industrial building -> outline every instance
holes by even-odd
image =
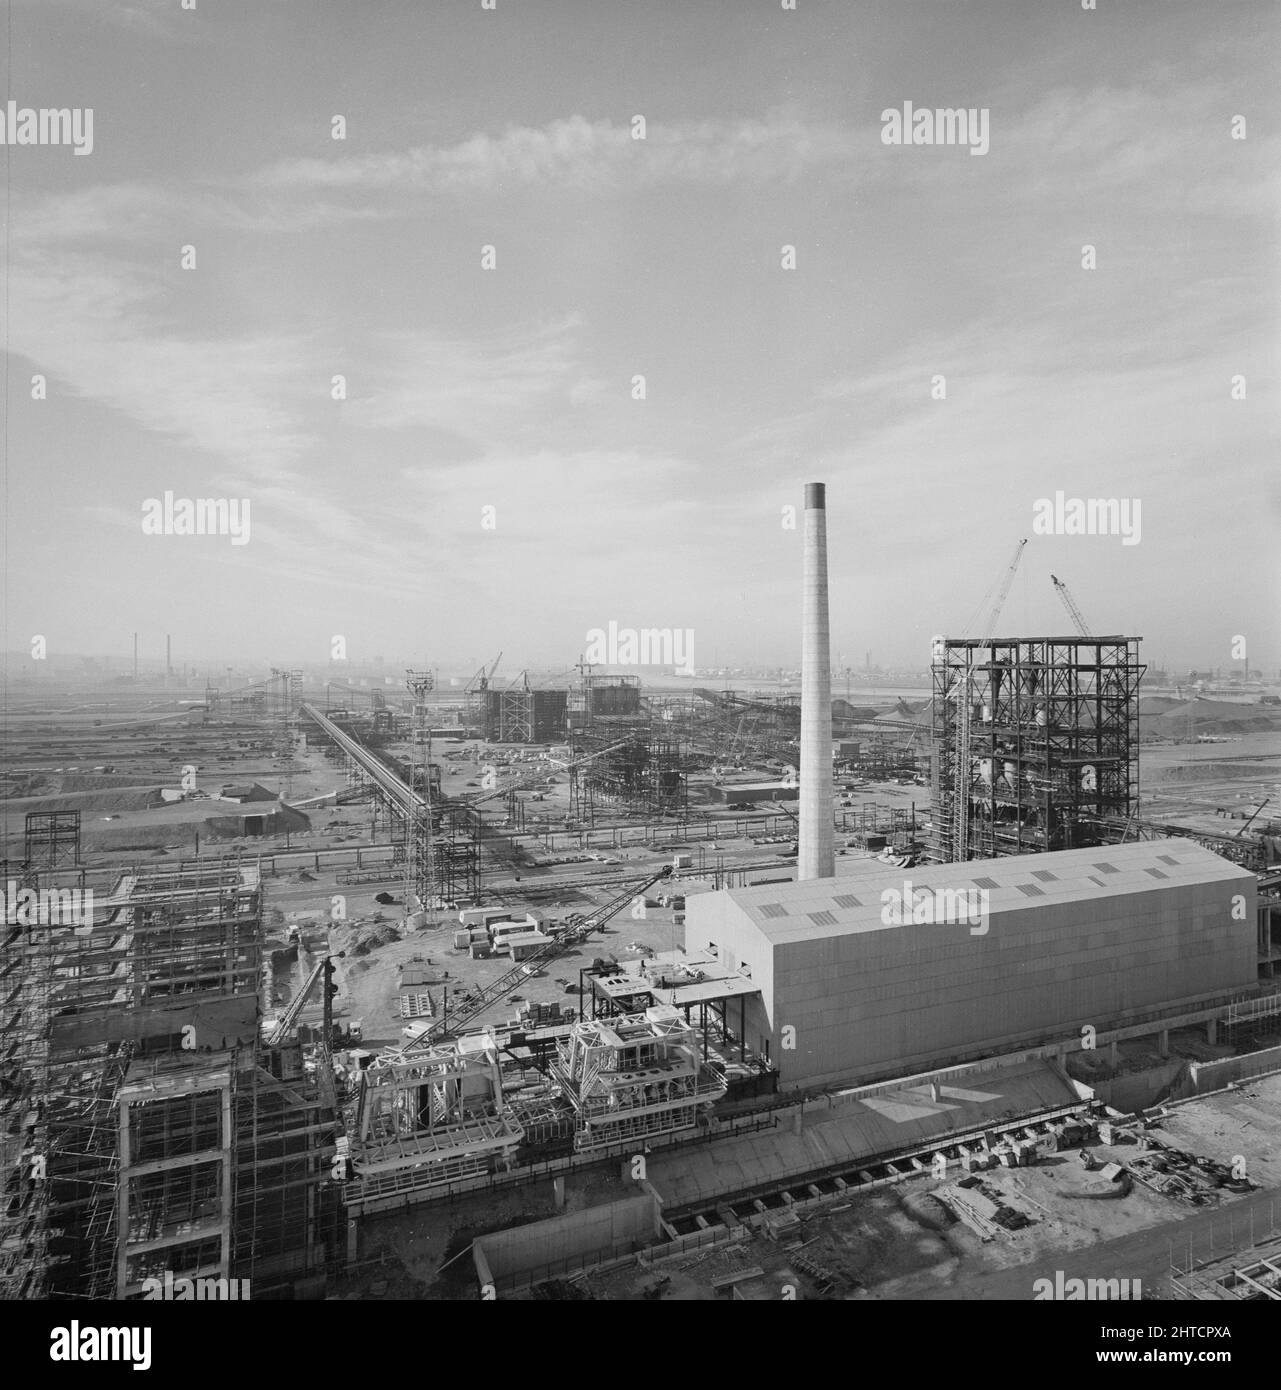
[[[23,805],[22,885],[99,876],[107,890],[88,925],[12,933],[0,953],[0,1293],[11,1297],[139,1298],[149,1281],[172,1278],[250,1280],[254,1297],[320,1297],[366,1255],[366,1234],[420,1202],[441,1207],[652,1152],[665,1199],[767,1185],[800,1173],[802,1201],[819,1201],[807,1171],[842,1159],[840,1178],[874,1186],[956,1137],[958,1157],[977,1163],[993,1132],[1085,1109],[1079,1051],[1092,1030],[1116,1050],[1129,1037],[1208,1027],[1207,1049],[1227,1052],[1281,1015],[1281,997],[1260,987],[1276,964],[1281,870],[1259,875],[1256,837],[1200,842],[1158,834],[1138,817],[1138,638],[982,638],[939,641],[931,700],[890,710],[903,747],[878,747],[880,718],[849,713],[833,728],[824,487],[805,488],[801,690],[645,692],[635,677],[592,674],[564,690],[490,682],[496,661],[465,689],[461,724],[434,698],[435,672],[409,670],[405,709],[374,692],[370,710],[304,702],[295,672],[275,670],[260,712],[267,728],[237,746],[260,756],[227,767],[218,798],[170,800],[150,763],[129,817],[83,823],[99,783],[58,789],[85,804]],[[198,822],[207,858],[170,867],[85,864],[82,852],[128,846],[153,823]],[[900,785],[932,742],[931,862],[919,866],[918,792],[889,784],[858,794],[869,774]],[[306,848],[254,845],[259,860],[209,856],[209,840],[313,831]],[[462,730],[513,746],[563,740],[567,747],[431,750]],[[810,1151],[806,1104],[841,1113]],[[669,1240],[675,1227],[649,1206],[636,1231]],[[297,802],[254,779],[309,777]],[[834,790],[833,763],[853,759],[860,780]],[[326,750],[298,769],[298,728]],[[319,984],[324,1022],[301,1018]],[[275,880],[283,905],[267,912],[263,883]],[[750,1192],[754,1220],[782,1213]],[[369,800],[357,823],[328,816]],[[754,1146],[749,1159],[724,1159],[731,1142]]]
[[[796,801],[799,795],[799,785],[794,782],[769,782],[716,785],[711,790],[712,799],[722,804],[755,803],[781,801]]]
[[[933,668],[932,857],[938,862],[1030,853],[1104,843],[1113,838],[1109,824],[1125,825],[1138,803],[1138,690],[1142,674],[1137,637],[1077,637],[1067,638],[944,639],[937,644]]]
[[[834,877],[691,896],[686,907],[685,942],[688,953],[714,952],[723,964],[748,974],[761,992],[746,1003],[745,1044],[778,1066],[780,1087],[806,1087],[908,1072],[1075,1035],[1086,1024],[1100,1030],[1249,989],[1256,984],[1255,876],[1190,842],[1170,840],[931,867],[912,873],[865,861]],[[983,920],[885,922],[886,895],[903,892],[905,878],[912,880],[908,895],[981,892],[986,895]]]
[[[257,1297],[288,1296],[319,1283],[346,1258],[341,1206],[331,1178],[336,1119],[332,1070],[327,1061],[308,1076],[298,1044],[270,1048],[261,1043],[262,901],[258,868],[231,860],[188,869],[149,868],[123,874],[83,927],[49,923],[9,934],[1,951],[3,1065],[0,1110],[6,1206],[0,1226],[0,1297],[134,1298],[158,1271],[179,1277],[248,1278]]]
[[[487,688],[484,693],[483,737],[491,741],[507,743],[544,743],[562,738],[566,732],[568,693],[565,689],[533,689],[518,686],[503,689]]]

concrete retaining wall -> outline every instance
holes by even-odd
[[[563,1277],[630,1254],[654,1244],[661,1237],[660,1204],[654,1195],[646,1194],[479,1237],[473,1243],[473,1256],[482,1286],[490,1283],[498,1292],[515,1290],[551,1277]]]
[[[1148,1068],[1103,1079],[1094,1079],[1089,1083],[1098,1099],[1117,1110],[1129,1114],[1155,1105],[1172,1085],[1171,1097],[1184,1094],[1181,1075],[1189,1064],[1182,1058],[1172,1058],[1167,1062]]]
[[[1203,1063],[1193,1063],[1189,1065],[1187,1078],[1176,1094],[1178,1099],[1221,1090],[1232,1082],[1246,1080],[1270,1072],[1281,1070],[1281,1046],[1256,1052]]]

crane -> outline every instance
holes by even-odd
[[[996,598],[981,635],[984,641],[990,638],[994,632],[1010,590],[1027,542],[1026,538],[1018,541],[1011,561],[1001,582]]]
[[[573,926],[557,939],[542,947],[484,988],[473,992],[466,1003],[449,1012],[400,1049],[400,1056],[406,1059],[413,1052],[436,1041],[447,1031],[457,1032],[466,1023],[498,1002],[529,978],[529,972],[570,951],[593,932],[598,930],[657,882],[671,877],[673,871],[669,864],[636,886],[631,886]]]
[[[332,1033],[332,999],[334,991],[332,987],[333,957],[326,955],[320,958],[300,990],[280,1017],[267,1039],[267,1046],[276,1047],[284,1043],[322,976],[325,981],[323,1034],[326,1046],[331,1045]]]
[[[1234,838],[1238,838],[1242,836],[1261,811],[1269,804],[1271,797],[1268,797],[1260,804],[1243,824],[1237,832]]]
[[[1092,636],[1078,607],[1065,583],[1052,574],[1051,578],[1060,598],[1069,614],[1079,635],[1085,637]]]
[[[967,657],[967,666],[960,676],[955,689],[956,712],[955,727],[956,732],[955,771],[953,791],[952,855],[955,862],[967,860],[969,853],[970,782],[971,770],[970,735],[972,692],[971,658]],[[994,602],[983,627],[980,642],[986,642],[992,637],[1011,588],[1028,539],[1019,540],[998,589]]]
[[[464,694],[470,694],[473,689],[483,691],[487,690],[504,653],[500,651],[488,670],[483,664],[464,688]]]

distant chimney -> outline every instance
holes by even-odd
[[[830,634],[828,599],[825,484],[811,483],[805,486],[803,589],[802,672],[798,880],[834,878],[833,789]]]

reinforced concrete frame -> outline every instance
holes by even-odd
[[[261,1043],[262,904],[258,866],[230,858],[171,869],[152,867],[123,872],[110,894],[95,899],[84,925],[47,923],[6,936],[0,958],[0,1132],[5,1208],[0,1224],[0,1297],[105,1299],[139,1297],[144,1279],[161,1275],[253,1278],[256,1297],[320,1273],[343,1259],[341,1195],[331,1171],[338,1124],[330,1063],[322,1051],[310,1080],[299,1057],[290,1082],[273,1076],[260,1063],[281,1064]]]
[[[1112,842],[1103,820],[1129,821],[1138,806],[1139,683],[1145,668],[1139,660],[1139,637],[1078,637],[1062,638],[940,639],[933,664],[931,817],[933,828],[929,858],[941,862],[1058,850]]]

